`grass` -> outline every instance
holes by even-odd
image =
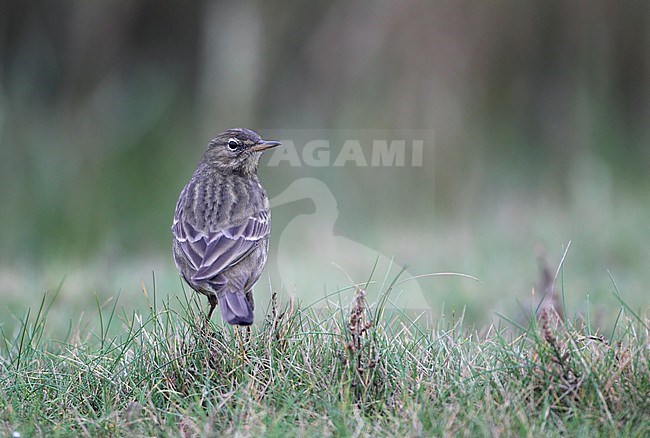
[[[22,436],[217,436],[240,434],[246,436],[378,436],[507,435],[526,436],[603,435],[648,436],[650,432],[650,321],[629,308],[616,292],[621,304],[614,329],[604,336],[584,318],[564,322],[547,308],[523,326],[504,319],[500,325],[477,330],[465,326],[462,315],[441,316],[435,326],[425,318],[409,318],[404,314],[387,314],[385,305],[392,284],[378,303],[367,303],[362,288],[350,288],[351,303],[319,311],[292,303],[281,306],[272,298],[266,318],[248,330],[204,323],[203,310],[197,295],[189,294],[173,303],[170,298],[160,303],[144,289],[150,312],[143,314],[118,309],[117,302],[98,303],[98,320],[73,324],[63,340],[48,339],[47,314],[57,294],[45,295],[37,310],[28,310],[15,334],[0,333],[0,434],[7,436],[17,432]]]

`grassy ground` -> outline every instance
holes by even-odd
[[[80,322],[61,340],[48,339],[47,310],[56,296],[45,296],[40,306],[27,312],[16,334],[3,333],[0,342],[0,433],[5,436],[18,433],[22,436],[223,436],[238,433],[248,436],[328,436],[515,435],[519,436],[604,435],[648,436],[650,432],[650,320],[626,306],[622,299],[615,328],[609,333],[597,333],[585,319],[562,323],[552,310],[545,310],[524,327],[504,318],[502,326],[475,330],[464,326],[462,315],[441,316],[436,324],[385,313],[385,303],[367,303],[362,289],[355,289],[352,302],[319,314],[298,305],[279,306],[273,300],[265,319],[247,331],[204,322],[201,306],[190,293],[176,306],[169,300],[157,304],[154,291],[145,292],[151,311],[143,315],[118,310],[116,302],[101,305],[98,320]]]

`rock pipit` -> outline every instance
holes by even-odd
[[[210,306],[208,320],[218,302],[223,320],[233,325],[250,325],[253,321],[254,303],[252,293],[253,286],[259,278],[266,263],[270,230],[270,207],[268,197],[257,176],[259,159],[263,151],[278,146],[280,142],[262,140],[258,134],[248,129],[237,128],[224,131],[210,142],[204,155],[190,180],[180,193],[173,219],[173,254],[176,265],[181,275],[194,290],[207,296]]]

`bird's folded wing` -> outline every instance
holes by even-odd
[[[238,225],[223,229],[205,231],[199,230],[191,223],[182,219],[175,220],[172,230],[181,248],[195,272],[190,278],[195,281],[202,281],[215,277],[227,268],[236,264],[249,254],[270,232],[269,214],[263,209]]]

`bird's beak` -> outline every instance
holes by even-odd
[[[276,147],[282,144],[281,142],[277,141],[262,141],[262,142],[255,145],[251,147],[251,150],[255,152],[261,152],[266,150],[272,148]]]

